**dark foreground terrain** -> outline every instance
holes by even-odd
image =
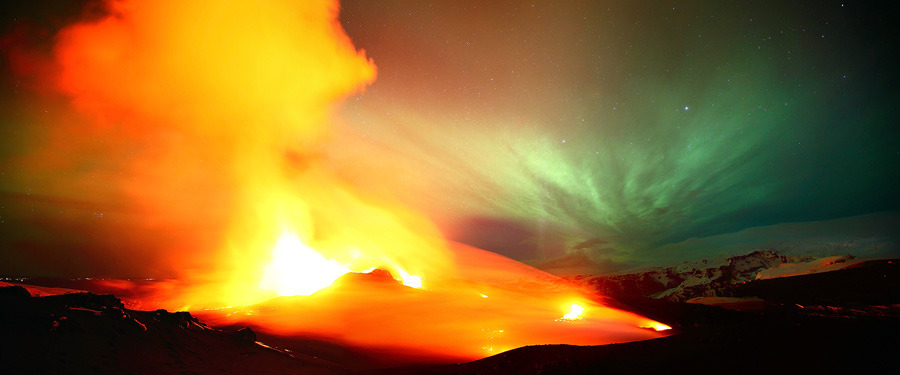
[[[255,334],[249,330],[226,332],[208,327],[186,312],[138,311],[125,309],[115,296],[78,293],[39,297],[31,297],[25,288],[15,286],[0,288],[0,374],[214,374],[231,373],[254,374],[333,374],[342,366],[300,354],[291,355],[257,344]]]
[[[526,347],[468,363],[444,365],[423,365],[387,368],[361,368],[368,360],[351,361],[349,353],[363,357],[374,355],[313,342],[297,347],[289,341],[263,337],[258,340],[294,351],[272,349],[257,342],[256,334],[246,329],[208,327],[188,313],[128,310],[114,296],[79,293],[34,298],[22,287],[0,288],[0,374],[59,373],[158,374],[178,373],[195,374],[322,374],[345,373],[382,374],[577,374],[722,372],[733,373],[894,373],[898,367],[895,354],[900,352],[900,263],[893,261],[873,261],[839,271],[741,283],[730,287],[728,296],[737,302],[722,305],[740,309],[742,298],[753,297],[753,308],[736,311],[716,306],[651,299],[641,296],[620,299],[635,311],[674,326],[676,335],[649,341],[589,347],[551,345]]]

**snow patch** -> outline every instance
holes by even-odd
[[[779,264],[771,268],[761,270],[757,275],[756,279],[759,280],[808,274],[833,271],[845,268],[856,263],[852,261],[857,258],[850,254],[820,258],[805,262]]]

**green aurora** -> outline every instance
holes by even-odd
[[[332,153],[356,154],[346,160],[367,161],[362,155],[389,150],[410,176],[397,190],[407,190],[413,205],[426,208],[446,227],[463,227],[450,235],[523,259],[548,258],[585,248],[594,260],[653,262],[659,245],[778,223],[828,219],[897,209],[900,156],[898,105],[897,45],[888,11],[873,4],[830,2],[702,2],[508,2],[344,4],[342,22],[358,47],[366,49],[379,66],[379,79],[368,91],[343,107],[344,126],[379,146],[349,150],[338,147]]]

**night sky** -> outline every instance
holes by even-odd
[[[356,163],[386,164],[407,174],[399,186],[457,237],[526,259],[558,254],[577,247],[615,256],[653,259],[653,248],[663,244],[785,222],[819,220],[897,209],[900,154],[896,29],[891,25],[892,8],[870,3],[749,1],[658,2],[577,2],[345,2],[340,20],[357,46],[365,49],[379,67],[379,79],[362,95],[347,102],[340,112],[350,133],[371,140],[372,148],[334,150]],[[365,181],[377,184],[377,174]],[[370,154],[387,155],[373,160]]]
[[[672,258],[671,245],[688,239],[721,235],[755,227],[802,221],[822,221],[900,209],[900,82],[895,3],[820,1],[602,1],[542,2],[471,1],[341,1],[340,22],[351,39],[378,67],[378,80],[337,107],[331,139],[317,154],[329,168],[358,188],[398,200],[429,217],[447,237],[526,261],[540,261],[582,253],[606,267],[621,268]],[[27,79],[10,71],[10,48],[24,38],[37,50],[49,47],[53,32],[82,12],[68,1],[38,9],[26,4],[4,4],[2,79],[0,101],[0,273],[63,273],[67,263],[86,257],[94,264],[80,269],[102,272],[121,266],[123,259],[101,258],[99,248],[141,248],[130,259],[150,259],[157,241],[180,241],[175,222],[159,227],[137,223],[135,206],[126,193],[96,181],[125,170],[119,162],[126,150],[101,147],[103,136],[65,152],[79,154],[78,165],[33,162],[35,152],[51,142],[43,112],[61,111],[66,102],[29,87]],[[132,240],[149,228],[155,231],[140,245]],[[110,234],[127,232],[128,243]]]

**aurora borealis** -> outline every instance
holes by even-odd
[[[346,103],[341,111],[347,131],[366,141],[359,149],[335,147],[334,153],[372,166],[353,169],[376,173],[359,179],[376,185],[384,174],[395,175],[393,189],[409,195],[416,206],[424,207],[458,237],[520,259],[541,259],[584,250],[598,262],[654,261],[659,245],[765,225],[835,218],[896,209],[900,158],[898,139],[897,45],[886,9],[872,4],[845,2],[564,2],[344,3],[341,21],[356,44],[368,52],[379,66],[379,78],[363,95]]]
[[[363,49],[379,70],[375,83],[340,103],[329,140],[297,157],[299,163],[314,159],[359,190],[384,199],[397,200],[432,219],[447,237],[523,260],[546,260],[579,253],[611,268],[653,263],[671,243],[782,223],[825,220],[900,209],[900,127],[896,31],[891,25],[897,5],[848,2],[707,1],[687,2],[483,2],[363,1],[341,3],[340,21],[356,48]],[[140,168],[142,155],[157,155],[156,134],[120,135],[122,130],[95,128],[74,138],[61,138],[49,125],[69,116],[68,102],[29,82],[34,72],[12,72],[14,46],[40,52],[51,44],[54,31],[79,16],[81,7],[59,1],[59,8],[5,4],[0,129],[0,256],[5,274],[142,273],[137,265],[154,258],[155,247],[178,243],[201,247],[219,234],[216,210],[232,198],[207,178],[219,172],[205,163],[219,154],[203,152],[202,143],[216,141],[162,134],[185,149],[187,164],[174,176]],[[190,207],[173,200],[170,216],[151,217],[120,181],[131,173],[140,184],[156,184],[160,198],[183,193],[197,200]],[[109,257],[107,249],[130,248],[129,256]]]

